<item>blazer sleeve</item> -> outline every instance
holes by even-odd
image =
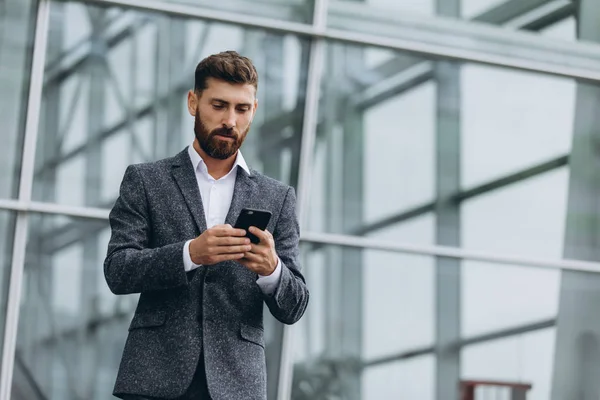
[[[309,292],[304,278],[300,271],[299,256],[299,226],[295,210],[296,202],[296,196],[293,188],[289,188],[285,198],[279,218],[273,233],[276,250],[282,264],[280,280],[276,290],[270,295],[264,294],[265,301],[272,315],[281,322],[287,324],[294,324],[302,317],[307,307],[309,299]]]
[[[166,289],[188,284],[183,262],[183,247],[185,242],[171,244],[157,248],[150,248],[150,240],[152,233],[151,223],[144,186],[139,172],[133,164],[126,169],[120,188],[119,196],[109,215],[109,221],[111,229],[111,236],[104,265],[105,278],[111,291],[116,294],[127,294]]]

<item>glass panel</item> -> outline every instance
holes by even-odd
[[[426,355],[399,362],[394,362],[381,365],[368,367],[363,372],[362,380],[363,394],[363,399],[407,399],[434,400],[435,396],[435,356],[431,355]]]
[[[207,0],[168,0],[174,3],[180,3],[204,9],[214,9],[242,15],[250,15],[281,20],[310,23],[312,22],[313,8],[314,0],[229,0],[218,2]]]
[[[328,44],[326,69],[324,76],[314,160],[309,225],[309,230],[395,238],[402,236],[400,222],[411,218],[408,213],[434,200],[436,84],[425,75],[421,80],[422,84],[409,81],[418,71],[407,71],[415,64],[421,69],[430,67],[418,59],[393,52],[338,44]],[[433,236],[429,234],[415,236],[415,240],[430,244]],[[431,230],[432,221],[430,217],[422,221]],[[426,209],[415,216],[423,216],[433,209]],[[411,241],[409,232],[405,238]]]
[[[106,221],[79,219],[62,216],[31,214],[30,231],[26,252],[27,256],[23,283],[13,389],[14,393],[25,393],[23,399],[73,400],[78,399],[103,400],[111,397],[129,326],[139,295],[117,296],[110,292],[104,279],[103,264],[110,235],[110,230]],[[265,320],[265,338],[269,377],[275,388],[279,365],[277,361],[280,356],[278,331],[270,317]],[[3,223],[2,217],[8,215],[0,213],[0,238],[12,238],[12,233],[2,229],[13,225]],[[0,253],[0,265],[3,260],[10,260],[9,254]]]
[[[111,397],[115,378],[128,327],[136,304],[137,296],[114,296],[105,283],[102,267],[110,234],[106,221],[85,220],[32,214],[30,218],[30,227],[22,294],[13,390],[19,393],[41,393],[48,399],[106,399]]]
[[[34,193],[35,200],[74,206],[111,207],[115,199],[124,171],[129,164],[151,161],[175,155],[194,140],[193,121],[187,111],[186,101],[187,91],[194,85],[194,71],[198,62],[206,56],[225,49],[237,50],[252,59],[259,73],[258,110],[251,130],[242,150],[250,167],[294,186],[297,180],[309,42],[296,36],[197,20],[174,18],[159,14],[100,7],[73,2],[55,2],[53,8],[47,52],[46,83],[44,87],[43,118],[40,127]]]
[[[409,255],[373,250],[352,249],[329,245],[304,244],[302,248],[304,274],[311,292],[311,303],[305,315],[295,327],[295,366],[293,399],[357,398],[348,394],[362,392],[363,399],[384,398],[433,398],[433,356],[411,359],[402,359],[402,354],[410,350],[428,348],[434,344],[434,259],[430,257]],[[387,360],[396,356],[400,359]]]
[[[466,380],[497,381],[509,383],[523,383],[532,385],[531,390],[527,392],[526,400],[546,400],[551,399],[551,390],[555,345],[556,329],[554,327],[473,345],[463,348],[461,354],[461,377]],[[498,395],[500,389],[487,386],[480,389],[482,396],[477,398],[509,398]],[[587,365],[596,370],[600,365]],[[486,389],[488,397],[484,396]]]
[[[319,121],[312,172],[309,215],[307,230],[328,233],[339,233],[408,243],[436,244],[436,235],[450,233],[458,239],[449,243],[469,250],[547,258],[562,258],[569,170],[568,161],[574,128],[575,80],[479,65],[429,61],[393,51],[330,43],[322,86]],[[454,179],[460,182],[447,201],[438,205],[435,201],[437,181],[445,186]],[[435,218],[437,206],[457,208],[460,223],[451,227],[446,217]],[[459,169],[441,168],[436,172],[436,165],[454,165]],[[438,128],[441,142],[435,142]]]
[[[517,3],[513,1],[503,0],[461,0],[460,3],[460,10],[462,17],[468,19],[472,19],[484,13],[494,9],[498,9],[498,6],[511,7],[507,5],[512,3],[512,8],[517,8]]]
[[[457,1],[431,0],[367,0],[358,2],[354,0],[330,0],[328,24],[332,27],[348,30],[357,30],[374,34],[394,35],[394,21],[396,15],[407,16],[412,16],[415,21],[425,18],[442,15],[446,18],[458,18],[501,27],[508,29],[525,29],[529,31],[543,31],[560,19],[570,18],[574,15],[575,7],[567,3],[557,4],[551,0],[468,0]]]
[[[462,138],[462,183],[463,188],[472,187],[487,181],[492,180],[565,155],[570,152],[573,128],[576,82],[571,79],[478,65],[465,65],[461,68]]]
[[[569,173],[568,167],[562,167],[467,200],[461,205],[462,243],[464,248],[482,250],[496,254],[508,254],[550,259],[560,259],[563,255]]]
[[[2,347],[5,328],[6,309],[7,305],[11,266],[14,243],[14,238],[16,217],[16,213],[0,210],[0,345]],[[2,354],[2,350],[0,350],[0,357]]]
[[[575,17],[571,16],[560,21],[548,27],[541,30],[540,33],[545,36],[561,40],[574,41],[578,40],[577,35],[577,21]]]
[[[436,298],[436,263],[445,269],[447,259],[374,250],[348,248],[304,242],[302,249],[304,273],[311,291],[311,306],[295,328],[293,399],[347,399],[398,398],[433,399],[435,386],[435,333],[450,339],[453,332],[442,332],[458,323],[461,331],[443,351],[459,351],[461,358],[460,378],[466,380],[532,384],[533,388],[527,398],[542,400],[550,398],[552,374],[560,373],[566,361],[556,358],[555,323],[560,316],[558,307],[561,274],[560,270],[466,260],[460,261],[460,308],[455,316],[448,313],[436,317],[436,304],[443,304],[452,299]],[[586,368],[600,368],[594,331],[588,331],[585,335],[565,344],[577,353],[589,348],[593,353],[585,358]],[[563,295],[594,301],[593,283],[563,282]],[[508,398],[508,388],[482,387],[477,398]],[[446,282],[438,294],[452,293]],[[593,308],[584,308],[580,312],[593,315]],[[441,279],[447,279],[442,270]]]
[[[464,260],[462,264],[462,334],[467,337],[549,320],[556,317],[558,310],[561,272],[557,270],[550,270],[500,265],[483,262]],[[535,288],[535,295],[532,295],[532,288]]]
[[[0,118],[2,128],[0,130],[0,179],[0,198],[16,198],[18,194],[19,177],[21,169],[22,152],[27,106],[31,61],[31,56],[33,49],[34,33],[37,1],[31,0],[6,0],[0,4],[0,83]]]

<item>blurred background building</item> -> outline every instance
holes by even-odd
[[[294,186],[298,193],[304,270],[312,295],[306,317],[290,329],[268,318],[266,329],[269,399],[358,399],[459,400],[459,383],[470,379],[529,384],[528,400],[599,399],[600,383],[600,169],[600,44],[600,2],[596,0],[220,0],[80,0],[0,0],[0,335],[2,354],[0,400],[109,400],[137,296],[117,297],[107,289],[101,268],[109,235],[107,217],[127,165],[171,156],[193,141],[193,120],[184,107],[197,61],[212,53],[234,49],[253,59],[260,74],[259,110],[243,150],[252,167]]]

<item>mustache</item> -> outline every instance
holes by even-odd
[[[214,130],[213,130],[210,135],[211,138],[217,135],[218,135],[235,139],[237,139],[237,135],[233,130],[233,129],[222,128],[218,128]]]

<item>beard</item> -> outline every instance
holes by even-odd
[[[195,135],[200,147],[209,157],[217,159],[224,160],[234,155],[242,145],[250,128],[250,124],[241,134],[236,133],[233,129],[221,128],[217,128],[209,132],[202,120],[198,109],[196,113],[194,127]],[[224,140],[216,136],[221,136],[233,139],[231,140]]]

